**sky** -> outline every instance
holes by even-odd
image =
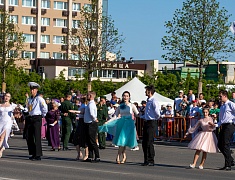
[[[164,27],[165,21],[171,21],[173,17],[174,13],[177,8],[182,8],[183,3],[186,0],[108,0],[108,13],[114,21],[115,27],[118,28],[119,33],[122,33],[125,38],[125,42],[123,44],[123,48],[122,57],[125,57],[127,60],[133,57],[133,60],[149,60],[156,59],[163,63],[166,62],[161,56],[165,53],[162,49],[161,44],[161,40],[165,33],[167,29]],[[225,9],[229,12],[227,13],[233,15],[229,18],[230,22],[235,21],[235,0],[218,0],[221,7],[225,7]],[[231,61],[235,61],[235,55],[228,60]]]

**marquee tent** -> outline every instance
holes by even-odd
[[[147,98],[147,96],[145,94],[145,87],[146,85],[139,80],[139,79],[135,77],[136,78],[134,78],[123,86],[115,91],[116,92],[116,96],[121,98],[124,91],[129,91],[131,95],[131,103],[136,102],[140,104],[142,100],[146,100]],[[173,107],[174,102],[175,101],[171,99],[163,96],[158,93],[155,92],[154,96],[158,101],[160,105],[164,105],[171,104]],[[107,100],[110,100],[111,98],[111,93],[106,95],[105,95]]]

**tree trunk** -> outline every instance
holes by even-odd
[[[3,72],[2,77],[3,75],[2,80],[2,93],[4,94],[6,92],[6,88],[5,75],[5,67],[3,67]]]
[[[198,96],[199,98],[199,94],[202,93],[202,81],[203,77],[202,79],[203,75],[202,71],[203,67],[201,66],[199,66],[199,74],[198,87]]]
[[[88,92],[92,90],[91,82],[91,78],[92,72],[89,72],[88,77]]]

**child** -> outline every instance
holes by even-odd
[[[214,153],[218,152],[217,143],[217,139],[214,133],[213,132],[213,120],[210,116],[209,118],[209,109],[205,108],[206,109],[203,109],[204,118],[199,120],[194,127],[190,128],[186,134],[184,138],[190,133],[191,133],[195,132],[200,126],[202,129],[203,130],[197,133],[197,134],[188,145],[189,148],[192,149],[196,150],[194,157],[193,164],[190,164],[190,168],[195,168],[197,160],[198,160],[200,152],[202,151],[203,153],[202,159],[200,165],[199,164],[199,169],[203,169],[203,166],[207,156],[207,152],[210,153]]]

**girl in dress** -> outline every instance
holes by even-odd
[[[13,122],[14,118],[13,117],[13,113],[12,113],[16,106],[10,104],[10,100],[11,96],[10,93],[6,93],[4,97],[4,103],[2,104],[0,104],[0,159],[2,156],[2,154],[5,149],[5,148],[9,148],[8,142],[8,138],[9,138]]]
[[[130,102],[130,93],[126,90],[122,95],[122,101],[116,111],[116,115],[118,118],[111,119],[102,126],[99,127],[99,131],[102,132],[106,132],[114,136],[113,140],[113,144],[119,147],[117,156],[116,161],[119,164],[123,164],[125,163],[127,158],[126,155],[126,146],[133,148],[137,146],[138,144],[136,138],[136,132],[134,120],[132,119],[132,115],[133,113],[137,115],[139,113],[135,105],[131,103]],[[121,156],[123,157],[121,162]]]
[[[213,120],[210,116],[209,118],[209,109],[205,108],[206,109],[203,109],[204,118],[199,120],[194,127],[190,128],[186,134],[184,138],[190,133],[190,134],[194,133],[200,126],[202,129],[202,131],[199,131],[197,134],[191,141],[188,145],[189,148],[192,149],[196,150],[194,157],[193,164],[190,164],[190,168],[195,168],[197,160],[198,160],[201,150],[203,153],[201,162],[199,166],[199,169],[203,169],[203,166],[205,162],[207,155],[207,153],[217,153],[218,151],[217,144],[217,140],[216,136],[213,131],[214,130],[213,125]]]

